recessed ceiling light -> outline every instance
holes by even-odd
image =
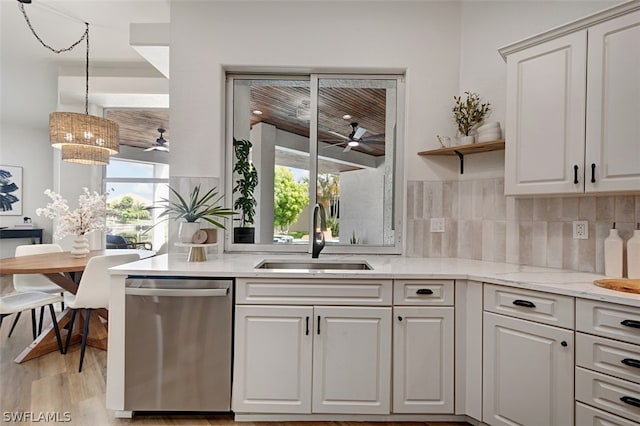
[[[351,115],[347,114],[343,115],[342,118],[346,120],[349,120],[353,117]]]
[[[253,112],[252,110],[253,114],[258,115],[262,115],[263,113],[262,111],[258,110],[253,110]]]

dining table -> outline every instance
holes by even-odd
[[[103,249],[90,251],[85,257],[73,257],[69,251],[6,258],[0,259],[0,275],[21,274],[42,274],[65,291],[76,294],[78,290],[81,276],[90,259],[96,256],[135,253],[139,255],[141,259],[154,256],[156,252],[152,250],[132,249]],[[39,334],[34,341],[15,358],[15,363],[21,363],[58,350],[58,346],[53,325],[51,324]],[[94,311],[99,315],[91,315],[89,323],[89,334],[87,338],[87,345],[106,350],[107,348],[108,309],[98,309]],[[64,340],[67,333],[72,333],[70,344],[81,342],[84,323],[84,310],[82,310],[81,320],[76,322],[73,330],[67,330],[71,317],[71,309],[65,308],[57,317],[57,321]]]

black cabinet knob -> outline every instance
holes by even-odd
[[[561,344],[561,346],[566,347],[568,346],[568,343],[566,341],[562,341]]]

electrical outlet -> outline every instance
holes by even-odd
[[[588,239],[588,221],[573,221],[573,239]]]
[[[431,218],[430,221],[430,232],[433,233],[441,233],[445,232],[445,219],[443,218]]]

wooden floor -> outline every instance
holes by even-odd
[[[0,424],[5,424],[7,413],[29,412],[35,415],[54,412],[62,417],[66,411],[71,419],[70,423],[49,423],[41,421],[15,423],[26,425],[66,424],[88,426],[117,425],[133,423],[143,425],[217,425],[276,426],[301,424],[299,422],[280,422],[276,423],[262,422],[234,422],[230,415],[207,416],[148,416],[131,419],[116,419],[113,412],[105,407],[106,352],[91,347],[87,348],[82,374],[77,372],[79,360],[79,345],[71,346],[68,354],[64,356],[56,352],[17,365],[13,360],[31,341],[30,315],[27,311],[21,318],[11,338],[6,338],[13,318],[6,317],[0,330]],[[371,423],[365,422],[305,422],[303,426],[314,426],[318,425],[335,426],[399,425],[404,426],[442,426],[465,425],[465,423],[419,422],[402,423],[382,422]],[[0,292],[5,294],[12,289],[10,276],[0,276]]]

